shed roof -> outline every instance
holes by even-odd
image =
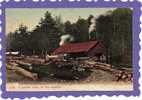
[[[96,46],[98,43],[98,41],[87,41],[89,42],[75,43],[69,43],[61,46],[54,51],[53,54],[57,54],[68,53],[75,53],[84,52],[88,52],[91,48],[96,47]]]

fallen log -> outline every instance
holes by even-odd
[[[99,69],[113,73],[118,72],[118,70],[110,68],[111,67],[101,66],[99,65],[95,65],[94,68]]]
[[[93,63],[89,62],[86,62],[86,65],[91,67],[92,69],[92,67],[98,69],[105,71],[106,71],[112,74],[116,77],[116,81],[122,80],[125,81],[132,81],[133,80],[132,69],[124,68],[119,69],[115,69],[111,66],[113,65],[98,62]]]
[[[32,64],[28,63],[18,60],[14,61],[18,64],[29,65],[30,65]]]
[[[38,79],[38,75],[36,73],[32,73],[22,68],[15,66],[17,65],[11,64],[13,65],[6,65],[7,69],[14,70],[15,70],[15,72],[29,78],[33,80],[37,80]]]
[[[98,62],[96,62],[95,65],[106,66],[104,67],[112,68],[112,65],[104,63]]]
[[[24,61],[25,62],[37,64],[44,64],[45,63],[45,59],[38,58],[26,57],[26,59],[22,61]]]
[[[23,57],[18,57],[14,56],[16,57],[11,56],[7,56],[6,59],[7,60],[23,60],[25,58]]]

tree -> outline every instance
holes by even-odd
[[[102,15],[97,18],[96,23],[97,39],[102,41],[106,48],[107,54],[108,63],[117,64],[117,67],[120,64],[127,64],[131,65],[132,63],[132,10],[127,8],[119,8],[109,12],[105,15]]]
[[[12,44],[11,44],[13,40],[13,33],[12,32],[8,33],[8,35],[6,37],[6,51],[11,51],[12,49]]]
[[[56,16],[55,19],[56,24],[56,28],[59,29],[57,31],[60,36],[64,34],[65,32],[65,27],[63,22],[62,21],[61,16]]]
[[[10,43],[9,50],[10,51],[18,51],[22,54],[28,53],[29,46],[30,48],[28,41],[29,43],[29,33],[28,35],[27,27],[21,24],[18,29],[14,32],[12,32],[14,33],[10,32],[7,37],[8,39],[9,45]]]
[[[98,33],[96,39],[97,37],[97,40],[101,41],[104,45],[106,49],[106,51],[107,63],[110,63],[110,59],[109,58],[111,54],[111,38],[114,38],[112,36],[113,30],[113,26],[112,28],[113,23],[112,16],[110,15],[100,15],[102,16],[98,16],[100,17],[96,19],[96,32]]]
[[[44,18],[41,18],[40,23],[39,21],[39,25],[37,25],[37,27],[32,31],[31,35],[33,39],[32,40],[33,45],[35,42],[37,45],[34,50],[35,51],[39,54],[44,55],[47,53],[49,53],[53,52],[54,49],[58,47],[59,43],[59,34],[61,30],[62,32],[61,26],[60,28],[61,23],[60,22],[60,18],[59,20],[57,16],[56,19],[56,20],[50,15],[52,14],[47,11],[45,14]]]
[[[77,31],[76,35],[78,43],[79,42],[88,41],[89,39],[89,37],[88,28],[89,30],[88,25],[88,21],[84,19],[81,18],[80,17],[76,23]]]
[[[70,21],[66,21],[64,24],[65,29],[63,30],[65,30],[65,34],[72,34],[73,32],[72,33],[73,28],[72,30],[72,25]]]
[[[65,25],[65,34],[69,34],[73,36],[75,38],[75,42],[81,42],[89,40],[88,25],[88,21],[84,19],[79,17],[79,18],[76,23],[71,23],[70,21],[66,21],[64,25]]]
[[[113,32],[113,42],[116,39],[119,41],[115,41],[115,45],[116,44],[118,49],[114,51],[119,52],[117,53],[118,57],[117,59],[120,58],[121,60],[120,63],[125,64],[133,65],[132,64],[132,10],[128,8],[122,9],[123,8],[119,8],[115,10],[114,10],[112,14],[113,18],[113,27],[114,25]],[[113,47],[114,49],[114,46]],[[114,55],[114,52],[113,53]],[[121,58],[120,57],[121,55]]]

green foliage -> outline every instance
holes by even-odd
[[[34,52],[38,54],[45,55],[47,53],[49,53],[55,49],[56,47],[57,49],[59,38],[59,33],[58,35],[59,30],[58,26],[60,26],[56,22],[55,20],[48,11],[45,14],[44,18],[41,18],[39,25],[31,32],[31,35],[33,39],[32,38],[32,43],[35,44],[36,44],[33,49],[33,51],[36,51]]]
[[[20,53],[29,55],[36,54],[43,56],[44,55],[47,53],[51,53],[59,46],[60,36],[65,34],[69,34],[73,36],[75,38],[75,42],[81,42],[86,41],[89,39],[88,32],[88,20],[83,19],[79,17],[79,18],[76,23],[72,23],[69,21],[64,22],[66,23],[62,23],[61,16],[58,16],[52,17],[51,13],[47,11],[44,16],[40,21],[38,25],[37,24],[33,31],[28,32],[27,29],[27,27],[23,25],[20,25],[18,29],[14,32],[13,33],[9,33],[7,37],[7,50],[14,51],[20,51]]]
[[[67,22],[63,23],[60,16],[53,17],[50,12],[47,11],[44,16],[32,31],[27,31],[27,27],[23,25],[20,25],[18,29],[13,32],[8,34],[6,38],[7,42],[7,51],[20,51],[20,53],[25,54],[31,55],[33,54],[44,55],[47,53],[52,53],[54,49],[55,49],[59,46],[60,36],[65,34],[69,34],[75,37],[75,42],[79,42],[88,41],[89,39],[89,35],[88,30],[90,24],[89,20],[94,16],[91,15],[86,19],[79,17],[77,21],[73,23],[69,22],[71,21],[65,21]],[[94,38],[102,42],[106,48],[106,52],[107,62],[113,64],[133,65],[132,64],[132,10],[127,8],[119,8],[112,11],[110,11],[105,14],[107,15],[100,15],[96,20],[96,28],[97,29],[92,32],[91,37],[96,37]]]
[[[98,34],[97,33],[97,38],[102,41],[105,46],[107,50],[106,51],[108,58],[108,63],[117,64],[117,65],[121,63],[125,65],[125,64],[129,64],[132,65],[132,10],[127,8],[119,8],[105,15],[101,15],[100,18],[99,16],[96,22],[96,30]]]
[[[80,18],[79,18],[76,23],[72,23],[72,25],[70,21],[66,21],[65,24],[65,34],[72,34],[70,35],[74,36],[76,42],[81,42],[89,40],[88,27],[88,21],[84,19]]]
[[[80,42],[81,42],[89,40],[88,27],[88,21],[84,19],[80,18],[79,18],[76,24],[77,28],[77,33],[76,34],[77,36],[75,37],[79,37],[76,39]]]
[[[20,51],[21,54],[24,54],[27,50],[28,52],[29,47],[30,47],[28,42],[29,38],[29,34],[27,30],[27,27],[23,25],[19,25],[21,26],[13,33],[9,33],[7,37],[9,41],[8,42],[9,46],[8,44],[9,47],[7,49],[11,51]]]

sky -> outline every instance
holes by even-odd
[[[45,12],[48,11],[50,12],[53,17],[57,16],[61,16],[62,21],[64,22],[68,20],[72,22],[76,22],[80,15],[81,18],[87,19],[89,15],[93,14],[96,19],[99,15],[104,14],[108,11],[110,10],[114,10],[116,8],[6,8],[5,13],[6,11],[6,18],[5,16],[6,20],[6,34],[10,33],[8,32],[13,32],[18,28],[20,24],[26,25],[28,28],[28,30],[30,30],[34,29],[36,25],[38,25],[39,22],[42,17],[44,17]]]

